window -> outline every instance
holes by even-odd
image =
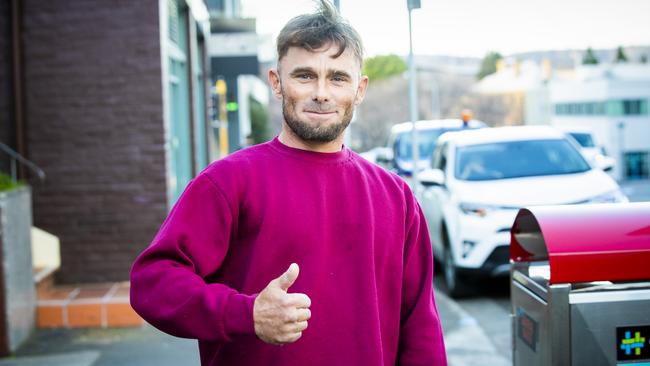
[[[225,10],[225,5],[224,0],[207,0],[207,7],[208,7],[210,11],[217,11],[224,12]]]
[[[630,179],[646,179],[650,177],[649,172],[650,165],[649,162],[649,154],[646,150],[646,152],[626,152],[624,155],[625,174],[625,178]]]
[[[624,100],[623,103],[623,111],[625,115],[639,115],[641,111],[641,100]]]
[[[583,102],[581,103],[560,103],[555,105],[555,115],[601,115],[605,114],[605,102]]]
[[[607,108],[607,114],[611,116],[629,116],[648,115],[647,100],[639,99],[628,99],[626,100],[616,100],[608,101]]]
[[[513,141],[463,146],[457,149],[456,153],[455,176],[459,180],[474,181],[493,180],[537,176],[581,173],[591,169],[578,150],[565,139]]]
[[[447,144],[446,144],[441,148],[440,161],[440,165],[439,169],[443,171],[447,170],[446,169],[447,159]]]
[[[592,136],[590,133],[571,132],[570,134],[582,147],[591,148],[595,147]]]
[[[173,43],[179,44],[180,32],[179,28],[180,24],[180,16],[177,1],[173,0],[168,0],[167,5],[168,3],[168,9],[169,15],[168,13],[169,27],[169,38]]]
[[[622,116],[627,116],[648,115],[648,100],[640,99],[628,99],[624,100],[611,100],[604,102],[561,103],[555,104],[555,115],[580,115],[584,116],[595,115]]]

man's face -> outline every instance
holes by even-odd
[[[368,81],[367,77],[360,75],[360,63],[348,47],[338,58],[331,58],[338,52],[338,46],[329,44],[312,52],[298,47],[290,47],[286,55],[279,61],[278,70],[269,71],[269,79],[275,94],[283,103],[283,113],[286,124],[297,137],[308,142],[331,142],[341,135],[350,122],[353,114],[354,107],[362,101]]]

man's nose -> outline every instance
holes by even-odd
[[[317,102],[325,102],[329,101],[330,97],[330,91],[329,86],[326,79],[324,78],[319,78],[317,83],[316,84],[313,97],[313,100]]]

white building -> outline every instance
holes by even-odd
[[[608,64],[604,65],[583,65],[576,68],[574,73],[553,78],[548,84],[549,98],[551,109],[551,126],[588,128],[594,131],[595,138],[605,147],[608,154],[617,160],[617,165],[613,174],[618,180],[639,179],[650,179],[650,117],[648,106],[650,99],[650,64]]]
[[[521,111],[522,120],[517,122],[529,125],[548,125],[551,118],[550,114],[551,110],[547,82],[552,74],[549,60],[544,60],[541,65],[529,60],[520,61],[512,58],[498,61],[496,72],[485,77],[473,87],[473,91],[485,95],[504,95],[517,96],[522,100]]]

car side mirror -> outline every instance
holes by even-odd
[[[611,158],[612,157],[602,155],[598,155],[595,159],[594,158],[596,167],[606,172],[608,172],[612,171],[615,165],[615,159]]]
[[[426,169],[418,173],[418,179],[422,185],[426,187],[439,186],[445,186],[445,175],[443,171],[439,169]]]

